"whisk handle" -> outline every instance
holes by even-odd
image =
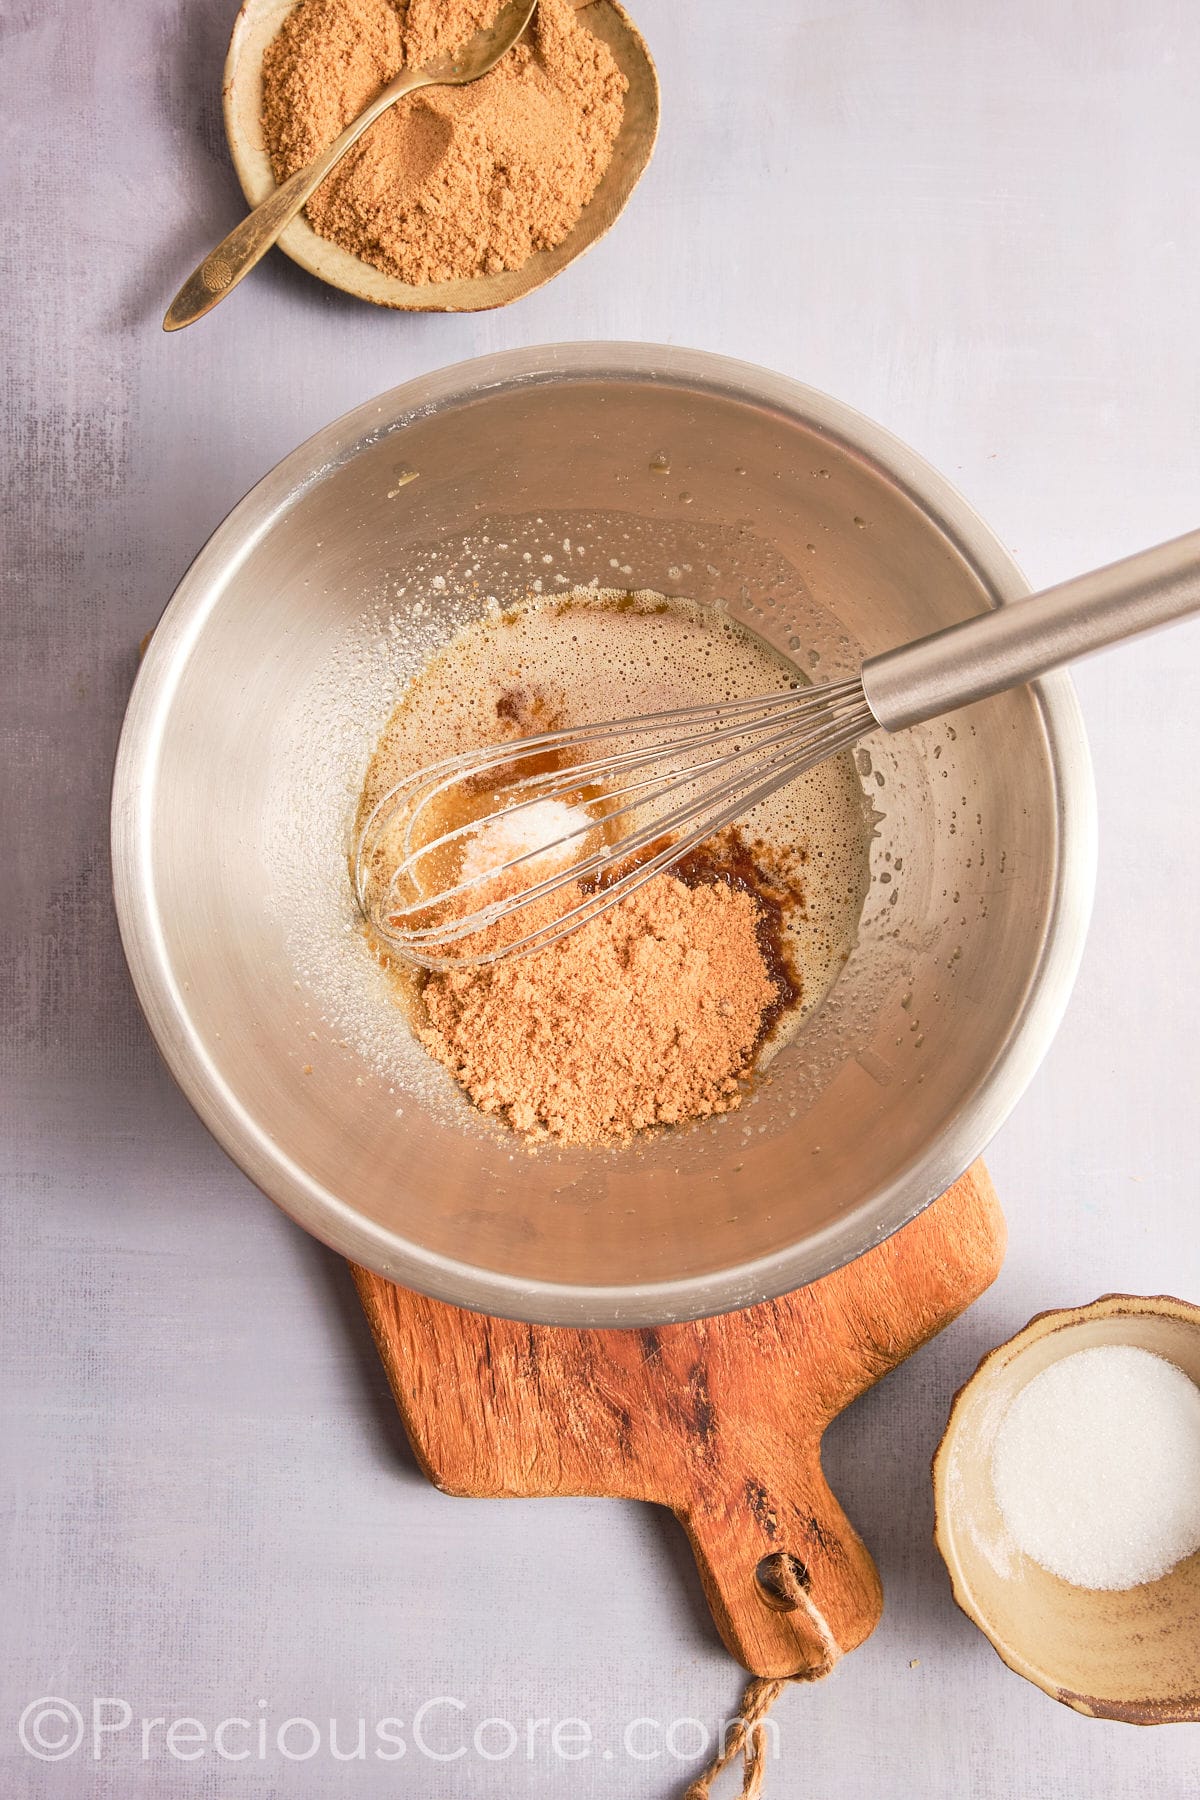
[[[860,679],[874,719],[891,733],[1019,685],[1043,673],[1122,640],[1200,612],[1200,533],[1200,529],[1020,600],[992,610],[864,662]]]

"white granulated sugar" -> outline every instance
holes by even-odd
[[[583,808],[571,806],[559,800],[546,799],[491,818],[469,840],[460,872],[460,880],[471,880],[490,873],[517,857],[529,857],[522,867],[531,880],[545,875],[550,869],[577,855],[583,843],[579,836],[556,852],[551,848],[572,834],[586,832],[593,824],[591,817]]]
[[[1080,1350],[1043,1369],[1016,1395],[997,1432],[991,1474],[998,1506],[1013,1539],[1034,1561],[1074,1586],[1119,1591],[1158,1579],[1200,1547],[1200,1389],[1172,1362],[1134,1346],[1109,1345]]]

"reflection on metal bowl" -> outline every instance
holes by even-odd
[[[474,1112],[394,1020],[396,1067],[354,1027],[364,1001],[386,1014],[384,981],[343,916],[336,919],[345,971],[305,954],[315,915],[350,908],[345,837],[366,756],[403,674],[491,598],[517,597],[543,576],[685,594],[717,605],[823,678],[854,672],[860,658],[1027,592],[1019,571],[968,505],[907,448],[845,407],[779,376],[718,357],[649,346],[591,344],[507,352],[414,381],[334,423],[284,461],[229,516],[183,579],[152,641],[129,708],[114,783],[115,896],[142,1008],[178,1081],[231,1156],[292,1216],[338,1250],[406,1283],[468,1307],[563,1324],[631,1325],[730,1310],[812,1280],[894,1231],[947,1186],[983,1148],[1027,1084],[1061,1016],[1082,948],[1094,872],[1094,805],[1087,751],[1070,682],[1061,674],[898,737],[872,737],[862,767],[879,816],[859,943],[829,996],[741,1111],[617,1151],[547,1150],[531,1156]],[[338,1013],[355,982],[357,1014]]]

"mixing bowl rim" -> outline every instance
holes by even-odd
[[[208,1129],[270,1199],[331,1248],[391,1278],[456,1304],[529,1321],[584,1326],[635,1326],[721,1313],[788,1292],[837,1268],[901,1228],[959,1177],[984,1148],[1021,1096],[1058,1027],[1082,954],[1096,872],[1096,808],[1089,755],[1075,691],[1063,672],[1031,684],[1049,748],[1054,790],[1054,871],[1052,899],[1020,1009],[995,1049],[991,1064],[940,1133],[864,1203],[802,1244],[722,1270],[632,1286],[588,1286],[518,1278],[430,1251],[363,1217],[301,1169],[244,1108],[206,1051],[171,969],[154,890],[152,846],[156,765],[174,693],[210,613],[246,556],[304,491],[373,443],[421,416],[532,383],[654,380],[781,412],[875,464],[948,539],[1001,605],[1030,591],[1018,566],[975,509],[925,460],[885,429],[847,405],[784,375],[711,352],[618,341],[558,344],[498,352],[418,376],[351,410],[313,434],[256,483],[211,535],[175,589],[147,650],[129,701],[114,768],[111,823],[114,896],[120,932],[139,1003],[168,1067]]]

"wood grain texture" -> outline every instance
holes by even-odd
[[[358,1266],[355,1281],[415,1455],[428,1479],[448,1494],[477,1496],[599,1495],[659,1502],[672,1508],[690,1539],[713,1616],[729,1651],[747,1668],[763,1677],[824,1672],[833,1657],[862,1643],[881,1615],[882,1593],[874,1562],[823,1477],[819,1448],[826,1427],[850,1402],[946,1325],[993,1281],[1004,1256],[1005,1222],[983,1163],[979,1164],[904,1229],[838,1272],[780,1299],[714,1319],[629,1331],[543,1327],[471,1313],[399,1287]],[[809,1607],[783,1609],[764,1591],[755,1574],[762,1559],[783,1554],[802,1565]]]

